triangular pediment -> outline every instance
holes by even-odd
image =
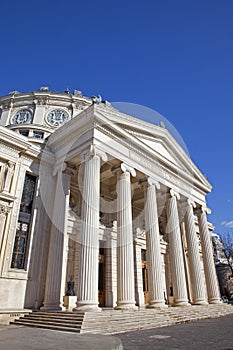
[[[182,173],[186,174],[210,190],[211,190],[211,186],[206,178],[192,161],[188,153],[181,146],[166,128],[146,122],[140,119],[126,115],[112,108],[108,111],[111,113],[105,113],[104,109],[101,110],[101,115],[108,119],[112,129],[117,129],[117,133],[122,134],[122,139],[128,139],[131,144],[135,141],[135,146],[143,150],[152,157],[157,158],[162,165],[175,169],[176,168],[180,174]],[[96,115],[101,116],[98,112]]]
[[[140,140],[154,151],[158,152],[162,157],[164,157],[173,163],[177,165],[177,162],[174,156],[171,155],[171,154],[165,147],[161,142],[157,142],[153,140],[149,140],[142,137],[138,137],[139,141]]]
[[[111,147],[115,147],[118,153],[117,147],[124,144],[125,149],[130,149],[135,152],[146,158],[156,162],[164,169],[177,174],[177,170],[180,175],[193,180],[207,191],[211,191],[211,186],[205,177],[192,161],[186,152],[175,139],[168,130],[161,126],[151,124],[137,118],[126,115],[111,107],[92,105],[58,130],[50,137],[49,145],[53,145],[53,149],[60,151],[60,146],[63,144],[70,151],[70,157],[74,155],[70,150],[71,148],[69,144],[72,144],[72,148],[76,147],[80,150],[80,139],[82,143],[87,139],[83,135],[89,132],[88,140],[95,139],[95,129],[99,132],[98,141],[100,145],[104,140],[105,134],[110,139]]]

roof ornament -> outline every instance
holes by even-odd
[[[14,91],[11,91],[7,94],[9,95],[20,94],[20,92],[16,90],[12,90]]]
[[[97,96],[93,96],[91,97],[93,102],[93,104],[99,104],[102,102],[102,98],[101,95],[98,95],[98,98]]]
[[[39,90],[40,91],[45,92],[49,92],[50,90],[48,86],[41,86]]]
[[[160,125],[159,123],[160,127],[165,129],[166,128],[164,122],[162,121],[160,121]]]
[[[74,96],[78,97],[82,97],[83,95],[81,90],[79,90],[75,89],[73,93]]]

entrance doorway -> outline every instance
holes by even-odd
[[[143,285],[144,299],[144,303],[147,304],[149,303],[149,299],[148,282],[148,271],[146,257],[146,251],[147,250],[143,249],[141,251],[142,270],[142,277]]]
[[[99,305],[100,307],[104,307],[105,305],[105,255],[104,247],[100,244],[99,253],[99,267],[98,292]]]

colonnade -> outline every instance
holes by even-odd
[[[100,170],[101,158],[106,160],[106,155],[100,152],[93,146],[90,152],[85,154],[83,192],[83,201],[81,217],[80,241],[79,287],[77,306],[73,311],[99,310],[98,303],[98,258],[99,246],[98,237],[100,190]],[[136,175],[135,169],[123,163],[111,170],[117,177],[117,303],[116,309],[136,309],[135,302],[133,245],[131,195],[131,178]],[[199,227],[205,278],[205,284],[203,280],[202,266],[194,218],[195,204],[187,198],[186,204],[185,225],[189,267],[191,298],[193,304],[220,303],[220,297],[212,251],[212,245],[206,217],[207,209],[203,206],[196,209]],[[148,271],[149,299],[148,307],[153,308],[166,306],[164,298],[162,266],[160,248],[160,235],[158,221],[157,194],[160,184],[152,178],[148,178],[140,184],[144,188],[146,237]],[[174,190],[169,189],[166,205],[167,217],[167,224],[166,231],[169,243],[169,253],[174,299],[174,306],[189,305],[185,268],[179,218],[178,204],[180,197]],[[48,301],[48,295],[46,295],[46,306],[55,305],[53,300]],[[49,281],[52,277],[51,273],[46,285],[50,283],[50,288],[54,288]],[[56,256],[56,252],[53,252],[52,257]],[[207,293],[204,288],[206,283]],[[51,298],[53,297],[50,289]]]

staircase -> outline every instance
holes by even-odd
[[[33,312],[10,323],[11,324],[49,329],[61,331],[81,333],[110,334],[154,328],[162,327],[166,326],[209,318],[214,318],[231,314],[233,314],[233,306],[226,304],[221,304],[217,305],[198,306],[178,307],[172,307],[156,309],[140,309],[136,311],[116,310],[104,310],[101,312],[74,313],[70,312]]]
[[[17,319],[13,322],[10,322],[10,324],[25,326],[41,328],[49,329],[54,330],[74,332],[80,333],[85,313],[53,312],[42,312],[36,311],[24,316]]]

